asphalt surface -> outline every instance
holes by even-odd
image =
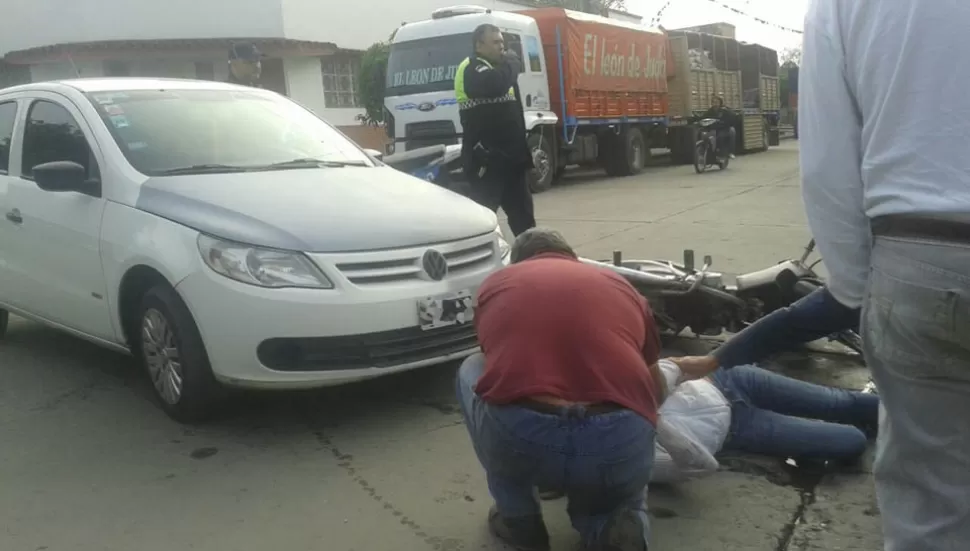
[[[265,549],[348,551],[502,550],[486,531],[484,519],[491,501],[453,399],[453,364],[342,388],[304,393],[248,395],[237,400],[223,420],[193,429],[170,422],[152,403],[146,384],[128,359],[29,322],[14,320],[0,351],[0,548],[4,551],[244,551]],[[684,247],[714,256],[714,267],[726,272],[753,270],[798,253],[808,239],[798,192],[796,142],[784,142],[781,147],[735,160],[727,171],[696,175],[690,167],[652,167],[636,178],[613,179],[587,174],[568,176],[562,186],[535,198],[541,224],[560,229],[585,257],[608,258],[618,248],[629,258],[680,258]],[[775,461],[752,457],[725,457],[721,474],[678,486],[651,488],[649,499],[653,518],[653,549],[774,551],[795,550],[881,550],[878,517],[866,460],[859,468],[835,473],[804,472]],[[779,359],[774,366],[800,378],[857,389],[865,383],[865,371],[844,355],[798,353]],[[568,522],[562,500],[543,505],[556,550],[574,550],[578,542]],[[684,339],[673,352],[706,348],[710,341]]]

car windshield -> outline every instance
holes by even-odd
[[[92,93],[88,95],[131,165],[140,172],[150,176],[176,174],[348,166],[375,166],[369,157],[357,146],[337,130],[294,102],[264,91],[232,90],[176,90],[123,91]]]
[[[397,96],[452,90],[458,65],[468,56],[472,49],[472,34],[468,33],[401,42],[392,45],[390,50],[387,69],[386,96]]]

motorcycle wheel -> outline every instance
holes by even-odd
[[[698,141],[694,149],[694,157],[693,162],[696,173],[700,174],[706,171],[707,166],[708,145],[703,141]]]
[[[728,154],[718,158],[718,163],[719,169],[723,170],[727,168],[729,163],[730,158]]]

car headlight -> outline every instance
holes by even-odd
[[[495,232],[497,234],[497,238],[500,257],[503,261],[508,259],[511,251],[511,247],[505,239],[500,227],[496,227]]]
[[[214,271],[233,280],[252,285],[271,288],[295,287],[300,288],[333,289],[333,283],[302,253],[256,247],[223,240],[200,234],[198,241],[199,250],[206,265]]]

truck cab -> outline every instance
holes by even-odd
[[[531,130],[538,124],[555,124],[558,119],[551,110],[546,63],[537,23],[533,18],[515,13],[499,12],[476,6],[459,6],[436,10],[428,20],[402,25],[395,33],[391,42],[386,79],[384,114],[387,131],[391,140],[386,153],[390,154],[436,145],[451,145],[460,143],[462,132],[454,89],[455,74],[460,63],[474,53],[473,32],[476,27],[486,23],[494,25],[502,31],[507,47],[523,59],[523,69],[518,78],[527,130]]]

